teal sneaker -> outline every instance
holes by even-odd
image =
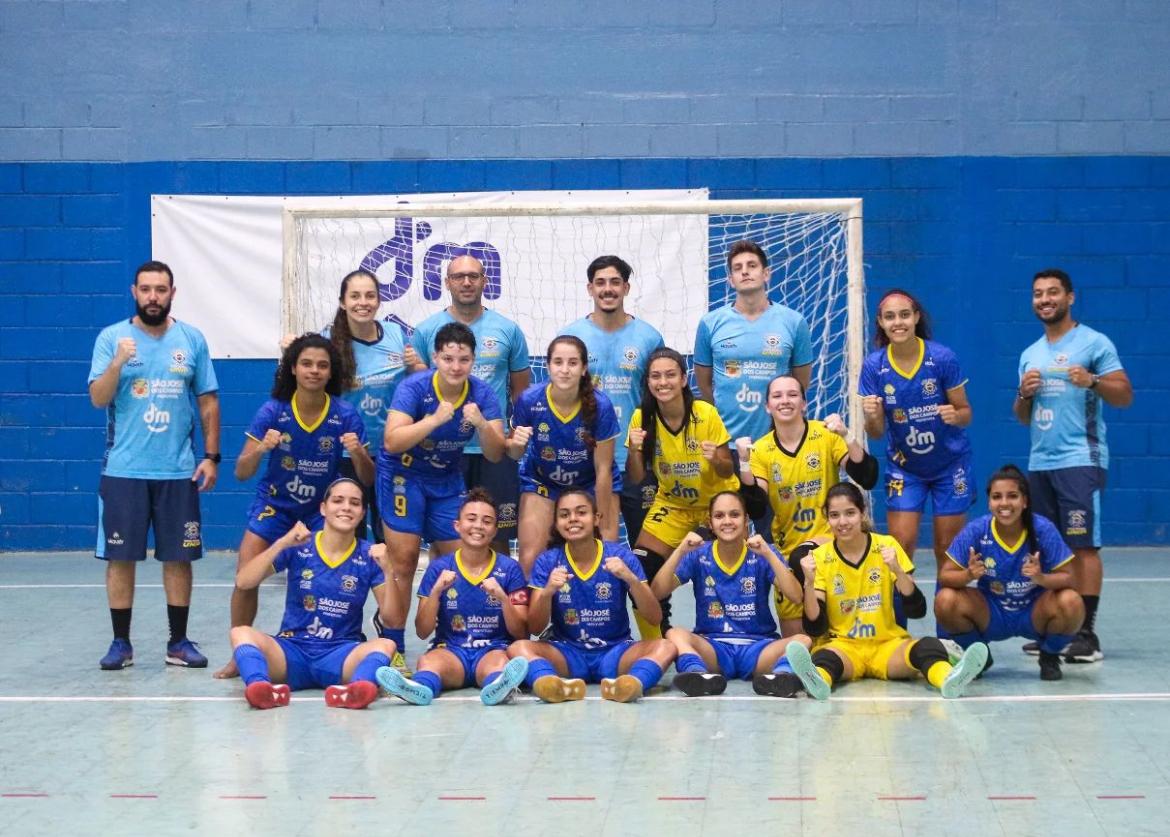
[[[482,702],[488,706],[494,706],[507,701],[523,682],[527,673],[529,664],[527,658],[518,657],[510,659],[496,679],[482,688],[480,694]]]
[[[787,647],[785,656],[797,676],[810,696],[817,700],[827,700],[831,693],[831,687],[818,672],[809,652],[803,645],[793,642]]]
[[[947,676],[942,685],[940,691],[943,697],[949,699],[960,697],[968,685],[979,675],[983,672],[989,655],[989,650],[986,644],[977,642],[969,646],[959,661]]]
[[[389,666],[382,666],[374,673],[379,685],[392,695],[414,705],[423,706],[431,704],[434,698],[432,691],[424,685],[415,681],[405,678],[398,670]]]

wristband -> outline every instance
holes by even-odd
[[[205,453],[202,458],[210,461],[214,464],[220,464],[222,461],[222,455],[219,453]]]

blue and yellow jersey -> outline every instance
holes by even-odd
[[[370,543],[357,539],[340,555],[326,555],[321,548],[322,531],[317,531],[305,544],[283,549],[272,562],[276,572],[288,571],[285,609],[279,636],[291,638],[324,640],[362,640],[363,606],[369,594],[386,581],[382,569],[369,554]]]
[[[520,474],[540,484],[560,489],[579,488],[593,489],[596,478],[592,451],[585,441],[587,431],[597,443],[613,439],[620,433],[612,405],[604,393],[595,390],[596,418],[592,427],[585,427],[579,404],[565,416],[560,413],[551,398],[551,384],[540,383],[530,386],[515,402],[512,418],[512,426],[530,426],[534,433],[520,463]],[[615,459],[610,470],[614,486],[620,486],[620,477]]]
[[[731,439],[716,408],[707,402],[697,400],[693,402],[691,419],[675,434],[658,417],[653,465],[647,462],[646,467],[652,470],[659,484],[654,502],[677,508],[705,508],[712,497],[722,491],[736,491],[740,482],[734,474],[726,478],[718,477],[709,461],[701,453],[701,442],[708,441],[724,447]],[[631,418],[630,427],[642,427],[642,415],[639,407]],[[630,442],[627,431],[626,446]]]
[[[366,445],[365,426],[352,406],[343,400],[326,396],[326,404],[320,416],[310,425],[301,416],[294,401],[288,402],[270,399],[261,406],[246,431],[247,437],[261,442],[269,429],[280,431],[281,439],[277,446],[269,452],[265,469],[257,487],[257,496],[277,509],[288,511],[299,517],[307,508],[315,512],[324,497],[325,490],[336,477],[344,449],[339,439],[344,433],[354,432],[362,443]]]
[[[1010,611],[1026,610],[1045,590],[1020,571],[1029,553],[1027,531],[1022,531],[1015,543],[1007,543],[997,529],[994,517],[989,514],[969,522],[960,532],[947,550],[947,556],[959,566],[967,568],[972,546],[982,557],[987,571],[977,582],[978,588],[986,595],[995,598],[1003,609]],[[1033,514],[1033,523],[1042,572],[1049,573],[1065,565],[1074,558],[1073,552],[1064,542],[1058,529],[1045,517]]]
[[[774,514],[772,528],[773,540],[786,556],[803,541],[831,533],[822,509],[828,490],[840,480],[840,464],[848,454],[848,445],[843,438],[825,428],[823,422],[812,420],[806,422],[805,433],[795,450],[789,452],[780,443],[774,430],[754,443],[749,461],[752,475],[766,484],[769,502]]]
[[[913,573],[914,565],[893,537],[872,532],[868,537],[867,548],[857,565],[853,564],[841,555],[834,540],[823,544],[811,553],[817,562],[814,589],[825,594],[824,607],[828,618],[828,637],[873,640],[879,642],[910,637],[905,628],[898,624],[895,609],[895,575],[886,565],[881,554],[883,546],[892,546],[896,551],[899,564],[906,573]]]
[[[569,578],[553,598],[551,605],[551,621],[554,639],[585,649],[602,649],[631,638],[627,606],[628,584],[606,570],[602,564],[611,556],[619,557],[631,570],[640,583],[646,583],[645,575],[640,562],[625,543],[595,541],[595,553],[587,556],[570,556],[566,544],[549,549],[536,558],[529,585],[536,590],[545,587],[553,570],[559,566],[569,570]]]
[[[777,637],[777,625],[769,606],[775,575],[771,566],[763,556],[749,550],[745,543],[730,563],[725,563],[715,548],[715,542],[707,542],[683,556],[675,571],[675,576],[682,583],[691,582],[696,603],[695,632],[706,636],[730,638]]]
[[[501,604],[485,592],[480,585],[489,577],[493,577],[516,604],[527,604],[527,588],[525,578],[518,562],[508,556],[493,552],[487,566],[479,576],[471,576],[461,562],[461,549],[430,562],[418,588],[418,596],[423,599],[430,595],[439,576],[445,569],[456,572],[456,581],[442,595],[432,647],[447,645],[469,648],[512,642],[515,638],[508,633]]]

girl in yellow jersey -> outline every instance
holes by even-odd
[[[811,636],[829,639],[812,654],[801,645],[790,643],[785,655],[808,693],[819,701],[828,698],[834,683],[870,677],[881,679],[910,679],[920,673],[947,698],[959,697],[967,685],[982,671],[989,652],[985,643],[974,642],[954,666],[949,663],[946,650],[935,636],[915,640],[895,621],[894,590],[902,595],[905,614],[912,619],[926,616],[926,600],[910,575],[915,568],[894,537],[871,532],[866,524],[864,496],[854,484],[840,483],[829,489],[824,510],[834,537],[801,559],[805,573],[804,607],[806,628]]]
[[[627,462],[628,478],[639,484],[649,469],[658,481],[657,493],[633,549],[641,562],[647,579],[652,581],[669,554],[680,544],[687,533],[706,524],[708,503],[720,491],[736,491],[739,486],[728,445],[730,437],[714,405],[696,400],[687,382],[685,364],[679,352],[663,347],[650,354],[641,405],[632,415],[626,443],[629,451]],[[662,601],[662,625],[652,625],[638,618],[642,639],[659,638],[669,626],[669,598]]]

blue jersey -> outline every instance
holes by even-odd
[[[307,510],[316,512],[328,486],[337,477],[339,464],[344,448],[339,439],[345,433],[355,433],[362,443],[366,444],[365,427],[353,407],[345,401],[326,395],[325,407],[315,424],[306,425],[294,403],[270,399],[261,406],[246,431],[246,436],[261,442],[270,428],[281,433],[281,441],[268,455],[266,468],[257,486],[257,495],[268,504],[299,517]]]
[[[612,332],[600,329],[588,315],[565,327],[562,333],[580,338],[586,345],[588,352],[588,367],[593,379],[594,387],[607,395],[613,405],[622,439],[626,436],[633,411],[639,406],[649,357],[655,350],[665,345],[661,334],[652,326],[642,320],[632,319],[619,329]],[[618,444],[615,449],[615,460],[620,470],[624,470],[628,451],[624,444]]]
[[[691,582],[696,603],[695,632],[705,636],[730,638],[777,637],[777,626],[769,605],[776,574],[766,559],[744,545],[741,552],[730,566],[726,566],[714,555],[714,542],[706,542],[682,557],[675,571],[676,578],[682,583]]]
[[[997,531],[993,516],[989,514],[967,523],[947,549],[947,557],[964,568],[968,566],[971,546],[983,557],[987,572],[976,583],[981,592],[998,600],[1002,608],[1009,611],[1026,610],[1045,590],[1020,572],[1029,552],[1027,533],[1023,531],[1015,544],[1006,544]],[[1065,544],[1057,528],[1045,517],[1034,513],[1033,518],[1036,545],[1040,555],[1041,572],[1049,573],[1071,561],[1074,556],[1071,549]]]
[[[379,336],[373,341],[365,341],[355,338],[351,340],[356,365],[354,387],[341,396],[355,408],[365,424],[367,440],[381,448],[385,423],[395,390],[405,375],[404,352],[404,338],[402,329],[396,322],[375,323]],[[322,334],[328,338],[331,330],[325,329]]]
[[[553,570],[559,566],[567,569],[571,576],[553,599],[551,605],[551,620],[554,639],[585,649],[602,649],[631,638],[626,600],[629,588],[625,582],[604,569],[603,564],[609,556],[619,557],[633,572],[640,584],[645,582],[645,574],[638,559],[625,543],[595,541],[596,552],[585,560],[586,567],[584,572],[568,554],[565,545],[549,549],[538,556],[533,568],[530,584],[535,590],[545,587]]]
[[[197,407],[191,398],[217,391],[218,387],[206,343],[201,333],[192,326],[176,321],[157,339],[127,320],[104,328],[95,343],[88,383],[92,383],[108,369],[116,353],[118,340],[128,337],[135,339],[136,354],[122,367],[115,395],[107,408],[107,437],[102,473],[114,477],[145,479],[190,479],[195,469],[193,446]]]
[[[771,430],[771,422],[766,410],[767,385],[776,376],[789,372],[795,367],[811,364],[813,357],[809,326],[799,313],[783,305],[773,303],[757,318],[751,321],[730,305],[707,313],[700,321],[695,341],[694,364],[713,368],[714,403],[719,406],[732,439],[745,436],[756,439]]]
[[[472,375],[490,386],[500,407],[500,416],[506,416],[509,401],[508,385],[510,373],[523,371],[531,367],[526,339],[518,324],[491,310],[484,309],[480,317],[469,325],[477,343]],[[434,352],[434,338],[439,329],[448,323],[459,322],[444,309],[430,316],[417,325],[409,343],[424,362],[431,366]],[[482,453],[477,437],[466,446],[466,453]]]
[[[1033,401],[1030,425],[1031,443],[1029,470],[1050,470],[1087,466],[1108,467],[1108,452],[1102,400],[1094,390],[1073,385],[1068,378],[1069,367],[1081,366],[1093,374],[1104,375],[1123,368],[1113,343],[1104,335],[1085,325],[1079,323],[1053,344],[1043,336],[1021,354],[1019,369],[1020,380],[1028,370],[1038,369],[1043,381]]]
[[[604,393],[595,390],[596,418],[592,427],[585,428],[580,406],[567,415],[560,414],[551,400],[551,384],[539,383],[531,386],[516,399],[512,419],[513,426],[527,426],[533,428],[533,436],[520,463],[520,475],[538,483],[563,489],[582,487],[592,491],[596,481],[593,454],[585,442],[585,432],[591,433],[596,443],[614,439],[620,434],[614,408]],[[612,466],[612,480],[615,487],[621,484],[616,460]]]
[[[473,376],[465,383],[463,393],[455,403],[454,416],[406,453],[390,454],[383,448],[380,454],[379,466],[389,468],[392,472],[434,480],[444,480],[454,475],[462,479],[460,468],[461,458],[474,433],[471,423],[463,419],[463,405],[469,400],[477,405],[486,420],[501,420],[499,404],[494,393],[486,383]],[[404,414],[416,422],[435,412],[441,400],[438,387],[438,372],[424,370],[407,377],[396,390],[390,411]]]
[[[418,587],[418,596],[423,599],[430,595],[439,576],[445,569],[456,572],[456,581],[443,593],[437,616],[436,631],[430,647],[446,644],[463,648],[473,648],[496,644],[508,644],[515,640],[508,632],[501,604],[479,587],[486,578],[493,577],[516,604],[527,604],[527,590],[524,575],[519,563],[510,557],[492,551],[492,557],[483,573],[476,577],[470,577],[462,564],[460,550],[431,561]]]
[[[287,638],[362,641],[363,608],[369,592],[386,582],[382,569],[369,555],[370,544],[363,540],[355,540],[344,554],[334,557],[326,556],[321,549],[322,532],[318,531],[305,544],[286,548],[274,559],[273,566],[277,573],[288,569],[285,611],[279,635]]]
[[[877,395],[883,398],[887,437],[887,457],[891,465],[928,480],[950,470],[954,462],[971,451],[966,429],[946,424],[938,415],[938,408],[948,403],[947,391],[967,384],[956,355],[948,348],[935,342],[916,338],[918,346],[918,361],[908,369],[899,368],[894,361],[889,347],[870,353],[864,360],[858,388],[860,396]]]

